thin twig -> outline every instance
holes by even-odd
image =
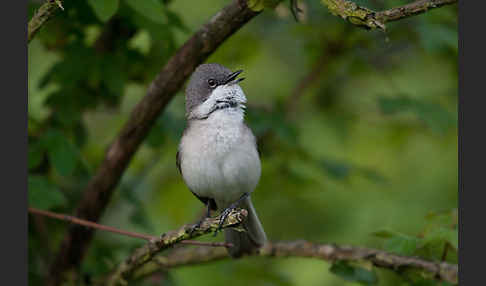
[[[458,2],[458,0],[420,0],[408,4],[403,6],[397,7],[382,11],[376,13],[375,18],[383,22],[390,22],[399,20],[424,13],[432,9],[441,7],[445,5],[449,5],[454,4]]]
[[[385,23],[387,22],[396,21],[405,18],[424,13],[432,9],[451,4],[457,3],[458,0],[419,0],[405,5],[378,12],[372,10],[362,6],[360,6],[351,1],[345,0],[321,0],[328,8],[331,13],[344,19],[357,26],[364,27],[368,29],[379,29],[386,30]]]
[[[144,234],[122,230],[112,227],[92,222],[74,217],[69,215],[61,214],[29,207],[28,209],[29,213],[40,215],[61,220],[70,222],[76,224],[100,230],[120,234],[126,236],[143,239],[147,241],[157,241],[160,237]],[[227,243],[217,242],[205,242],[197,241],[183,240],[178,243],[182,244],[203,246],[220,247],[230,247],[231,245]]]
[[[40,29],[42,25],[52,18],[59,9],[64,10],[60,0],[48,0],[43,4],[41,5],[37,11],[30,20],[28,24],[28,44]]]

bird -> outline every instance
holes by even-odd
[[[242,224],[245,231],[228,228],[223,229],[226,244],[231,245],[227,248],[230,257],[237,258],[255,252],[266,243],[267,237],[253,205],[251,199],[251,194],[255,189],[259,181],[261,173],[261,164],[256,139],[251,129],[246,125],[244,120],[247,99],[239,83],[245,79],[240,76],[242,69],[234,72],[220,64],[214,63],[206,63],[198,66],[194,71],[185,89],[185,109],[186,125],[181,138],[176,156],[176,165],[187,187],[200,201],[206,205],[206,217],[210,217],[210,210],[222,212],[222,221],[231,209],[238,207],[248,210],[247,217]]]

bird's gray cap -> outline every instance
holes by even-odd
[[[187,86],[185,91],[186,105],[186,114],[188,114],[196,107],[207,99],[215,88],[220,85],[226,84],[234,80],[242,72],[241,70],[234,72],[227,68],[217,63],[200,64],[193,73]]]

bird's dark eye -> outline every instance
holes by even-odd
[[[216,81],[213,79],[209,79],[208,82],[209,86],[213,88],[216,87]]]

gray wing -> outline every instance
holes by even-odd
[[[181,175],[183,175],[182,172],[181,168],[182,156],[181,158],[180,144],[179,146],[176,155],[176,165]],[[187,126],[183,131],[181,139],[182,141],[182,136],[183,138],[187,131]]]
[[[254,146],[256,149],[259,157],[261,156],[260,151],[258,147],[257,140],[256,136],[253,134],[252,130],[248,127],[246,123],[243,123],[245,131],[250,134],[253,139],[254,145]]]
[[[179,149],[176,154],[176,165],[181,175],[182,175],[181,164],[181,155]]]
[[[190,190],[193,195],[197,197],[204,205],[208,205],[209,203],[209,208],[212,210],[217,210],[217,207],[215,202],[214,199],[207,198],[205,197],[201,197],[191,190]],[[182,169],[181,171],[181,166],[182,158],[180,150],[178,150],[176,154],[176,165],[181,175],[183,176]]]

